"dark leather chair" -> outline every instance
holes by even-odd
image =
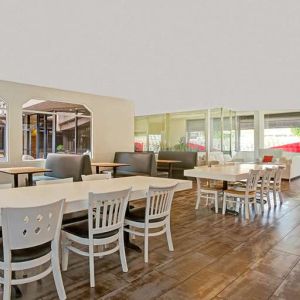
[[[46,160],[45,168],[51,169],[51,172],[47,172],[43,175],[34,176],[33,178],[34,182],[40,180],[51,180],[55,179],[68,178],[72,177],[74,181],[81,181],[81,175],[88,175],[92,174],[91,162],[89,155],[60,154],[56,153],[49,153]]]
[[[117,168],[116,174],[118,177],[125,176],[135,176],[139,175],[144,176],[157,176],[156,161],[154,152],[115,152],[114,162],[119,163],[126,163],[130,166],[126,166]]]
[[[185,178],[184,175],[184,170],[187,169],[193,169],[197,164],[197,152],[172,151],[160,151],[158,154],[158,159],[163,160],[177,160],[182,162],[178,163],[177,163],[173,165],[173,171],[172,169],[173,176],[171,177],[180,179],[181,178]],[[159,172],[163,171],[164,172],[168,171],[168,165],[164,164],[158,164],[157,168]]]

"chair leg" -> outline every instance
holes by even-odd
[[[148,263],[148,242],[149,238],[148,233],[149,232],[148,228],[145,228],[144,243],[144,259],[145,263]]]
[[[277,206],[276,191],[275,187],[273,191],[273,196],[274,206]]]
[[[67,271],[68,266],[69,250],[67,246],[68,242],[67,241],[63,239],[62,244],[62,271]]]
[[[120,259],[122,267],[123,272],[128,272],[128,268],[126,258],[126,256],[124,244],[124,240],[123,227],[119,232],[119,247]]]
[[[52,250],[51,258],[52,270],[56,288],[60,300],[62,300],[66,299],[66,296],[62,278],[61,273],[59,262],[59,259],[58,248],[56,252]]]
[[[254,208],[255,212],[255,215],[259,214],[258,213],[258,208],[256,199],[256,195],[253,199]],[[263,200],[263,197],[262,198]]]
[[[89,245],[89,261],[90,277],[90,285],[91,287],[95,287],[95,282],[94,265],[94,252],[93,245]]]
[[[270,191],[268,189],[267,194],[268,209],[269,208],[271,207],[270,195]]]
[[[262,215],[264,211],[264,194],[262,190],[260,193],[260,211]]]
[[[223,202],[222,214],[225,215],[226,210],[226,206],[227,196],[225,193],[224,197]]]
[[[245,216],[247,220],[250,219],[250,211],[249,202],[248,198],[245,198]]]
[[[283,196],[281,190],[279,190],[278,193],[281,205],[283,202]]]
[[[169,251],[174,251],[173,243],[172,241],[171,230],[170,225],[170,221],[169,219],[166,225],[166,234],[167,240]]]
[[[197,197],[195,209],[197,210],[199,208],[201,196],[200,190],[197,190]]]
[[[9,268],[5,268],[4,273],[4,283],[3,296],[3,300],[7,300],[11,299],[11,282],[12,274],[10,266]]]
[[[215,212],[217,215],[218,211],[218,195],[216,192],[215,197]]]

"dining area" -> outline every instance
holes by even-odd
[[[0,199],[3,255],[0,267],[3,271],[1,282],[3,286],[3,299],[10,299],[12,294],[16,297],[22,297],[21,285],[34,281],[38,281],[52,272],[59,300],[68,298],[65,292],[61,272],[67,272],[69,252],[84,256],[89,266],[90,287],[95,287],[95,272],[94,261],[118,251],[120,258],[120,266],[123,272],[127,272],[130,267],[126,261],[126,252],[130,249],[139,253],[144,252],[144,262],[148,264],[148,247],[152,236],[166,235],[166,240],[169,251],[174,251],[171,234],[170,221],[171,208],[174,192],[190,189],[192,185],[191,181],[139,176],[134,176],[119,178],[112,178],[106,174],[82,175],[82,181],[74,183],[73,178],[58,179],[39,181],[33,186],[17,187],[13,188],[8,184],[0,186]],[[138,235],[145,240],[143,250],[130,241],[130,237]],[[26,276],[26,269],[36,268],[39,272],[40,267],[49,263],[48,268],[32,276]],[[131,204],[140,199],[144,199],[144,207],[136,208]]]
[[[213,205],[216,214],[220,212],[224,215],[226,213],[238,215],[240,210],[248,221],[250,218],[250,211],[255,216],[264,212],[266,203],[268,209],[283,204],[283,199],[281,187],[282,181],[282,173],[285,168],[283,164],[254,164],[230,163],[223,165],[203,166],[190,170],[185,170],[184,174],[189,177],[196,178],[197,186],[197,197],[195,209],[199,209],[200,202],[204,199],[206,207]]]

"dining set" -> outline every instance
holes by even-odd
[[[185,170],[185,176],[195,177],[197,181],[197,197],[195,209],[199,209],[201,199],[205,199],[207,206],[213,203],[215,212],[216,213],[222,212],[222,214],[228,213],[238,214],[241,208],[244,208],[246,219],[250,219],[251,205],[254,205],[254,214],[263,213],[266,202],[269,209],[272,205],[271,200],[271,194],[273,201],[273,205],[277,206],[277,194],[281,204],[283,200],[281,188],[282,174],[285,167],[282,165],[260,164],[228,164],[226,165],[204,166],[189,170]],[[235,206],[233,211],[231,208]],[[219,208],[221,202],[221,208]]]
[[[72,178],[38,181],[32,186],[13,188],[11,184],[0,186],[0,221],[2,237],[2,254],[0,251],[0,267],[3,271],[3,276],[0,281],[3,286],[3,299],[10,299],[12,285],[20,292],[18,285],[39,280],[52,272],[59,299],[66,299],[61,270],[67,272],[70,252],[87,257],[89,262],[90,276],[90,286],[95,288],[95,258],[101,258],[112,253],[119,252],[121,267],[124,273],[131,267],[127,265],[126,256],[127,240],[132,236],[141,236],[144,240],[144,262],[149,263],[149,237],[165,234],[169,252],[174,250],[171,234],[170,215],[174,192],[192,188],[191,181],[174,179],[137,176],[118,178],[111,178],[110,174],[82,175],[82,181],[74,183]],[[15,272],[34,268],[38,269],[35,275],[18,278]],[[137,208],[128,204],[144,198],[144,206]],[[39,267],[47,263],[48,267],[42,271]],[[77,212],[81,213],[82,218],[78,219]]]

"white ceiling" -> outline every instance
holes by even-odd
[[[53,0],[49,1],[27,0],[2,0],[0,4],[0,79],[131,99],[136,103],[136,114],[145,114],[172,111],[179,111],[221,106],[240,110],[275,109],[300,109],[300,0],[294,0],[119,0]]]

